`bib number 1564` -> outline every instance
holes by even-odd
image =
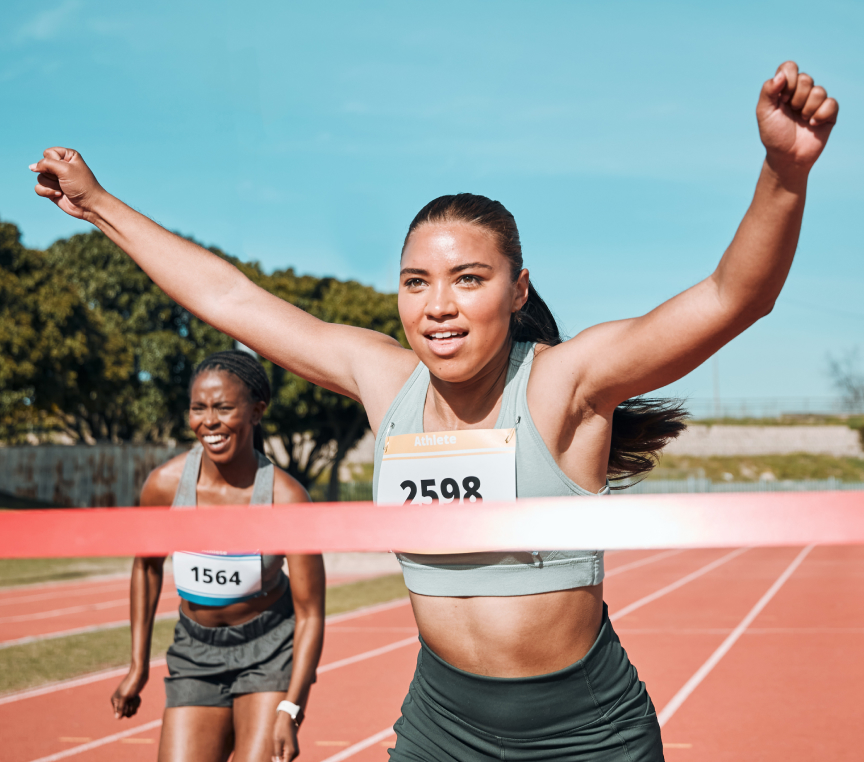
[[[421,503],[433,502],[438,501],[445,504],[462,499],[472,502],[482,502],[483,497],[480,491],[480,479],[475,476],[466,476],[461,481],[461,491],[459,482],[455,479],[447,477],[440,480],[440,486],[436,483],[436,479],[419,479],[419,491],[422,498]],[[407,505],[414,502],[418,494],[418,484],[414,480],[406,479],[400,483],[401,489],[407,491],[403,504]]]

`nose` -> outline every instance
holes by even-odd
[[[458,308],[452,291],[447,284],[439,283],[433,286],[428,292],[428,298],[425,312],[427,318],[434,320],[441,321],[454,318],[458,315]]]

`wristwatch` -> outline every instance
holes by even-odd
[[[302,717],[303,712],[302,707],[289,701],[283,700],[277,705],[277,712],[281,711],[287,713],[291,718],[295,724],[299,727]]]

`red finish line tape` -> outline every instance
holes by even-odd
[[[624,495],[598,501],[584,498],[526,499],[511,503],[464,506],[379,506],[369,503],[308,504],[267,507],[223,507],[194,510],[169,510],[164,508],[35,510],[0,512],[0,554],[1,558],[166,555],[174,551],[277,552],[374,551],[407,549],[431,552],[481,550],[616,549],[760,546],[791,546],[811,544],[864,544],[864,491],[830,492],[642,495]]]

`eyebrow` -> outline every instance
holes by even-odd
[[[492,266],[481,262],[470,262],[452,267],[449,271],[450,274],[454,274],[468,269],[477,268],[492,270],[494,269]],[[409,274],[412,275],[430,275],[427,270],[416,268],[403,268],[400,272],[400,276]]]

